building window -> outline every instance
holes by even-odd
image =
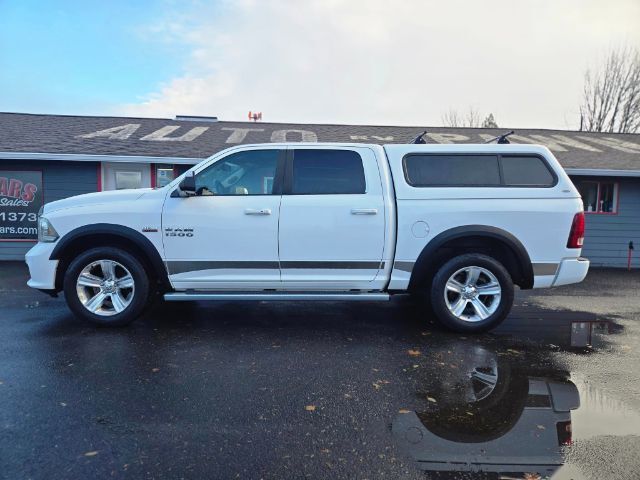
[[[116,171],[115,174],[116,185],[116,190],[127,189],[136,189],[142,187],[142,173],[138,171]]]
[[[582,197],[585,213],[604,214],[616,214],[618,206],[618,184],[614,182],[584,181],[577,182],[577,187]]]
[[[161,188],[171,183],[174,179],[174,169],[172,165],[158,164],[155,171],[155,187]]]

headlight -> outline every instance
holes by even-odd
[[[47,243],[54,242],[60,237],[47,218],[43,217],[39,217],[38,222],[38,241]]]

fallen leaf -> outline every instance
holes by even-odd
[[[422,337],[423,336],[426,336],[431,334],[431,332],[421,332]]]
[[[84,456],[89,457],[90,457],[94,456],[98,454],[98,451],[91,451],[84,453]]]
[[[475,415],[471,412],[467,411],[466,414],[470,416],[471,416]]]
[[[375,389],[380,389],[381,387],[382,386],[376,383],[372,383],[372,384]]]
[[[537,428],[541,430],[545,430],[545,427],[542,425],[537,425]]]
[[[519,354],[522,353],[514,349],[507,349],[507,353],[508,352],[516,354]]]
[[[419,350],[415,350],[409,349],[407,353],[411,356],[417,356],[421,355],[421,352]]]
[[[153,372],[155,373],[160,371],[160,369],[158,368],[153,368],[152,371]]]
[[[306,407],[305,405],[305,410],[308,411],[314,411],[316,410],[316,406],[314,405],[307,405]]]
[[[320,452],[323,453],[329,453],[330,451],[329,449],[323,448],[325,449],[321,449]]]
[[[405,409],[401,409],[397,412],[400,414],[406,414],[410,413],[410,410]]]
[[[427,400],[430,402],[437,403],[437,400],[435,398],[431,397],[427,397]]]

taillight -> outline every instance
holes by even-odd
[[[585,230],[585,217],[583,212],[578,212],[580,213],[575,214],[572,224],[567,244],[567,248],[582,248],[583,246]]]
[[[561,446],[567,446],[572,445],[572,432],[571,421],[564,422],[560,422],[556,424],[558,440],[558,444]]]

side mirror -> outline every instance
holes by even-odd
[[[178,187],[181,193],[185,196],[196,196],[196,187],[195,176],[194,172],[190,172],[189,174],[185,176],[181,182],[180,182]]]

